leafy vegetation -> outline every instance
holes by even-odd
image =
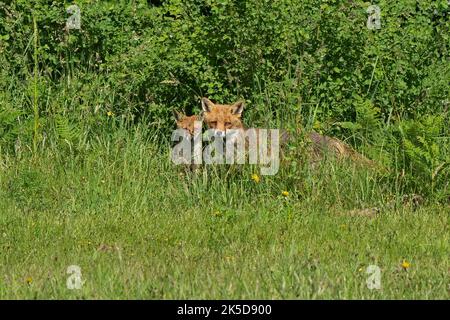
[[[448,272],[450,193],[450,8],[447,0],[355,1],[323,0],[220,0],[102,1],[0,0],[0,231],[0,298],[192,298],[448,298]],[[252,179],[258,168],[210,168],[189,174],[169,161],[170,134],[174,126],[173,109],[198,114],[203,95],[222,104],[245,98],[244,120],[248,126],[278,128],[304,132],[312,129],[342,139],[386,169],[382,172],[372,172],[329,161],[314,171],[306,165],[303,145],[292,146],[286,156],[287,162],[276,176]],[[66,267],[72,264],[80,265],[86,281],[82,291],[66,289]],[[382,290],[370,290],[366,286],[365,267],[378,264],[382,271]],[[381,29],[367,28],[367,8],[373,3],[381,8]],[[69,29],[67,7],[75,3],[81,10],[81,29]],[[379,207],[380,213],[376,218],[348,216],[349,210]],[[424,206],[403,205],[403,197],[415,193],[423,196]],[[411,264],[402,268],[403,259]]]

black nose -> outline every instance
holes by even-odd
[[[224,137],[225,136],[225,132],[221,131],[216,131],[215,134],[216,137]]]

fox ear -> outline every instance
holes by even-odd
[[[232,113],[236,115],[241,115],[244,107],[244,102],[242,101],[238,101],[232,105]]]
[[[215,104],[209,100],[209,99],[205,97],[201,99],[202,106],[202,110],[205,112],[209,112],[211,111],[211,107]]]
[[[174,116],[176,121],[181,121],[181,120],[183,117],[183,115],[179,112],[175,110],[173,110],[173,116]]]

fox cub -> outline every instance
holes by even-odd
[[[178,129],[182,129],[186,131],[190,136],[194,136],[194,127],[195,121],[201,121],[200,117],[196,115],[188,116],[177,111],[173,111],[173,114],[175,118],[177,127]]]

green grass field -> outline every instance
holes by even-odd
[[[43,0],[0,1],[0,299],[450,299],[450,40],[450,8],[447,0],[396,1],[238,0],[217,1],[143,0],[87,0],[65,1]],[[171,133],[175,126],[174,111],[199,116],[204,96],[219,105],[245,101],[242,119],[246,128],[286,129],[297,138],[283,146],[283,160],[276,176],[262,176],[257,166],[203,166],[194,171],[170,162]],[[326,157],[316,168],[308,165],[311,156],[304,138],[310,130],[341,140],[374,162],[365,166]]]
[[[16,157],[0,156],[0,299],[30,298],[35,299],[204,299],[406,299],[449,299],[449,207],[430,200],[415,210],[409,206],[383,206],[388,200],[400,196],[387,187],[381,178],[329,164],[326,175],[313,172],[303,172],[296,183],[282,172],[275,177],[262,177],[259,183],[252,181],[251,174],[259,171],[249,166],[231,173],[213,168],[195,173],[185,173],[183,169],[172,165],[164,148],[156,146],[149,134],[138,128],[131,133],[120,130],[113,136],[96,140],[75,152],[68,148],[64,153],[52,146],[34,156],[23,149]],[[83,284],[80,290],[69,290],[67,268],[71,265],[80,266]],[[381,289],[370,290],[365,281],[371,276],[365,271],[370,264],[381,268]],[[350,209],[376,206],[382,207],[377,217],[353,216],[346,214]],[[289,191],[289,196],[283,196],[281,191]],[[301,189],[298,181],[304,181]]]

